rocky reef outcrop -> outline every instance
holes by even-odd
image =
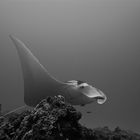
[[[87,128],[81,125],[79,121],[83,115],[75,109],[72,105],[65,103],[65,99],[61,96],[56,96],[58,97],[47,97],[49,98],[43,100],[32,110],[27,110],[20,113],[13,113],[9,115],[6,117],[1,117],[0,122],[0,140],[140,140],[140,135],[137,134],[129,131],[121,130],[118,126],[114,131],[110,131],[108,127],[92,129]]]

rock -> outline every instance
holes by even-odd
[[[47,97],[49,98],[43,100],[32,110],[26,110],[19,114],[15,113],[8,116],[8,118],[2,118],[0,121],[0,140],[140,140],[140,135],[133,133],[130,134],[126,131],[121,130],[118,126],[114,131],[109,130],[109,128],[107,127],[95,129],[90,129],[83,126],[79,123],[80,118],[81,120],[82,114],[75,109],[72,105],[68,104],[65,103],[65,99],[61,96],[56,96],[58,97]]]

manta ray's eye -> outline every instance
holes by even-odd
[[[81,90],[82,89],[86,86],[80,86]]]
[[[79,88],[82,89],[86,87],[87,86],[89,85],[87,83],[83,83],[79,85]]]

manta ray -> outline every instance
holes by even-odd
[[[65,99],[65,101],[73,105],[78,105],[83,106],[92,102],[97,101],[98,104],[103,104],[106,100],[107,98],[105,94],[100,90],[89,84],[80,80],[72,80],[65,82],[60,81],[53,77],[39,61],[33,54],[25,44],[13,35],[9,35],[10,38],[14,44],[18,54],[20,61],[23,75],[24,85],[24,102],[27,106],[34,107],[43,99],[47,98],[49,96],[55,96],[62,95]]]

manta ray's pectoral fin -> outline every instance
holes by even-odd
[[[40,101],[46,97],[49,96],[53,96],[57,95],[57,92],[54,90],[58,90],[60,87],[65,85],[66,84],[57,80],[47,72],[43,65],[41,65],[39,61],[31,52],[26,46],[25,44],[15,37],[11,35],[10,36],[10,37],[14,44],[17,50],[20,60],[23,74],[24,82],[24,101],[27,105],[31,106],[35,106]]]

